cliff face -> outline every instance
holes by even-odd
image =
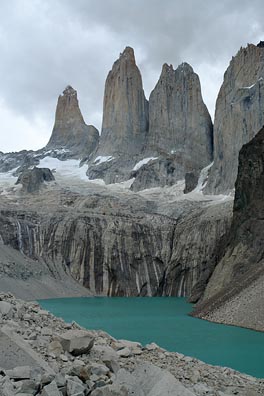
[[[86,125],[80,110],[77,97],[77,91],[68,85],[63,92],[63,95],[59,96],[56,110],[55,121],[51,137],[46,147],[48,149],[68,149],[78,156],[85,155],[89,155],[97,146],[99,138],[99,134],[96,128],[91,125]]]
[[[264,330],[263,297],[264,288],[263,284],[264,274],[264,225],[263,221],[264,215],[264,129],[262,129],[250,142],[242,147],[239,156],[239,164],[234,206],[233,220],[230,233],[223,248],[222,258],[216,267],[207,287],[203,299],[197,308],[196,315],[217,321],[254,328],[260,330]]]
[[[135,61],[134,52],[132,48],[126,47],[124,51],[119,58],[114,64],[106,79],[104,97],[102,130],[98,155],[129,155],[137,154],[144,146],[148,124],[148,103],[145,97],[143,89],[141,75]]]
[[[106,80],[105,89],[102,132],[99,146],[93,157],[89,162],[88,176],[92,179],[101,178],[107,183],[120,182],[135,177],[132,190],[136,191],[151,187],[171,185],[184,178],[186,172],[200,170],[210,163],[212,159],[212,124],[210,116],[202,99],[199,78],[188,64],[184,63],[175,70],[170,66],[164,64],[159,81],[150,96],[149,107],[144,95],[140,72],[135,63],[134,53],[132,48],[127,47],[114,64]],[[146,164],[138,172],[133,172],[134,166],[140,161],[151,157],[159,157],[158,161]],[[107,160],[97,160],[102,158]]]
[[[43,189],[41,201],[36,194],[29,199],[24,198],[19,210],[14,206],[11,211],[9,203],[6,209],[2,209],[0,219],[0,233],[3,243],[10,246],[31,259],[42,262],[56,274],[62,271],[69,273],[82,285],[86,286],[92,294],[118,296],[153,296],[157,295],[186,296],[190,295],[199,280],[204,277],[206,263],[208,262],[215,244],[228,227],[230,217],[229,202],[216,211],[214,206],[202,209],[199,203],[178,203],[177,212],[169,215],[166,202],[161,210],[154,201],[145,200],[132,193],[107,195],[101,194],[93,194],[85,197],[60,191],[58,195],[54,195],[52,188],[48,191]],[[210,269],[206,275],[210,276]]]
[[[221,193],[226,192],[234,188],[238,166],[238,155],[242,145],[250,141],[264,124],[264,47],[251,44],[245,48],[241,48],[235,57],[233,57],[227,70],[224,76],[224,81],[222,85],[217,99],[216,106],[214,129],[214,163],[206,190],[206,192],[213,193]]]
[[[155,88],[150,95],[149,106],[149,119],[150,125],[148,139],[148,150],[160,153],[164,152],[170,154],[175,153],[188,157],[193,169],[202,169],[212,161],[212,155],[213,149],[212,145],[213,139],[211,118],[202,98],[199,77],[187,63],[182,63],[176,70],[166,64],[163,66],[161,75]],[[184,157],[182,160],[184,166]]]

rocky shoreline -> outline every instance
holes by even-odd
[[[44,310],[36,302],[26,302],[16,299],[11,293],[1,293],[0,298],[0,395],[7,396],[15,395],[22,396],[36,395],[53,396],[79,396],[83,395],[100,396],[118,395],[123,396],[164,396],[168,395],[197,396],[207,395],[214,396],[236,395],[251,396],[264,394],[264,380],[240,373],[232,369],[208,365],[194,358],[188,357],[178,353],[169,352],[152,343],[144,347],[139,343],[115,339],[103,331],[87,331],[74,322],[70,324]]]

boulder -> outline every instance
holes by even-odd
[[[185,183],[184,194],[186,194],[194,190],[196,187],[198,183],[199,175],[198,173],[193,171],[194,172],[187,172],[185,175]]]
[[[55,380],[49,384],[45,386],[44,387],[42,391],[41,396],[61,396],[61,394],[59,390],[55,381]]]
[[[141,396],[195,396],[195,394],[182,385],[172,374],[167,371],[160,369],[160,368],[149,363],[142,363],[131,373],[123,369],[119,370],[117,374],[117,383],[123,386],[128,389],[128,395],[130,396],[134,395]]]
[[[114,384],[112,385],[107,385],[101,388],[98,388],[93,391],[92,390],[91,396],[128,396],[128,392],[125,388],[125,387]],[[138,396],[140,395],[134,394],[134,396]]]
[[[28,169],[22,172],[18,178],[15,184],[22,184],[22,191],[28,193],[33,193],[38,192],[41,186],[44,182],[48,182],[56,180],[55,179],[52,173],[49,168],[39,168],[35,167],[32,169]]]
[[[81,355],[89,352],[93,346],[94,342],[94,337],[90,332],[83,330],[69,330],[59,336],[59,339],[62,346],[63,350],[68,352],[75,356]]]
[[[10,315],[12,311],[12,304],[9,303],[4,301],[0,301],[0,315]]]

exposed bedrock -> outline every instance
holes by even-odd
[[[231,202],[203,207],[199,204],[190,203],[180,210],[176,218],[153,213],[158,209],[149,202],[147,213],[143,208],[133,213],[134,209],[123,209],[117,197],[106,200],[97,196],[93,196],[71,204],[70,208],[66,209],[64,204],[62,208],[55,211],[51,209],[49,214],[26,211],[1,211],[0,222],[0,234],[4,243],[11,246],[32,259],[41,260],[51,267],[55,274],[62,270],[70,273],[79,282],[95,294],[117,296],[138,296],[172,295],[189,296],[198,282],[205,284],[212,270],[208,266],[215,245],[229,226]]]
[[[93,152],[97,146],[99,139],[99,134],[96,128],[91,125],[86,125],[80,110],[77,95],[77,91],[70,86],[67,86],[63,92],[63,94],[59,96],[56,110],[55,121],[51,137],[46,147],[48,149],[60,149],[69,150],[74,155],[79,158],[83,156],[87,156]]]
[[[226,242],[222,248],[221,257],[207,287],[203,298],[197,307],[195,314],[200,317],[216,321],[254,328],[258,330],[264,330],[264,313],[263,309],[264,283],[264,226],[263,222],[264,216],[264,129],[262,129],[250,142],[242,147],[239,156],[239,164],[235,195],[233,219],[231,230],[227,237]]]
[[[99,147],[97,151],[97,155],[121,155],[134,155],[141,151],[144,146],[146,138],[146,132],[148,128],[148,103],[144,94],[141,75],[135,61],[133,48],[127,47],[125,49],[113,66],[106,79],[104,97],[102,130]]]
[[[186,160],[191,163],[193,169],[201,170],[212,161],[213,149],[213,129],[211,118],[202,98],[199,78],[190,65],[186,63],[182,63],[176,70],[164,63],[158,83],[150,95],[149,104],[149,130],[147,148],[150,152],[165,153],[170,154],[177,153],[179,165],[184,167]]]
[[[238,167],[238,155],[242,145],[250,141],[256,134],[264,124],[264,46],[250,44],[245,48],[241,48],[235,57],[233,57],[224,75],[224,80],[217,98],[214,127],[214,164],[211,170],[209,181],[205,190],[210,193],[221,193],[229,191],[234,188]]]

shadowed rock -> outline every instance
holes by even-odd
[[[16,186],[18,184],[22,184],[22,191],[28,193],[33,193],[38,192],[41,186],[44,182],[48,182],[56,180],[55,179],[52,173],[49,168],[39,168],[35,167],[32,169],[28,169],[21,173],[16,182]]]
[[[263,298],[264,294],[264,212],[264,127],[250,142],[242,147],[239,156],[239,164],[233,213],[233,220],[230,232],[226,237],[219,253],[220,259],[206,289],[204,297],[198,306],[195,315],[216,321],[254,328],[258,330],[264,330]]]

